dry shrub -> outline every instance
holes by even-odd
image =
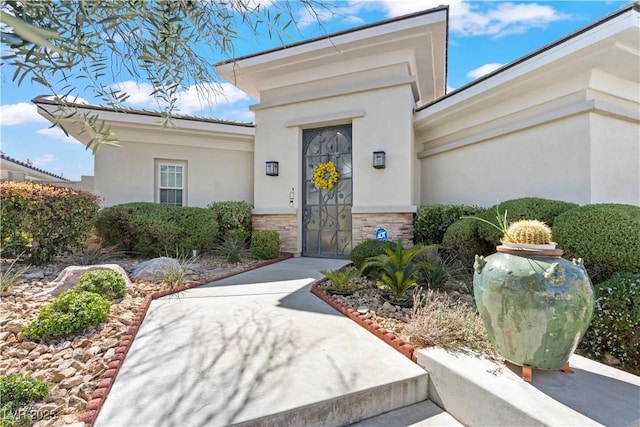
[[[423,347],[435,346],[460,349],[465,348],[474,350],[493,357],[496,353],[488,338],[482,321],[474,308],[459,300],[455,300],[446,294],[431,290],[417,292],[414,295],[414,303],[411,318],[407,326],[407,330]]]

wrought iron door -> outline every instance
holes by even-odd
[[[303,186],[304,190],[303,205],[303,255],[310,256],[347,258],[351,252],[352,229],[352,146],[351,125],[341,125],[303,131]],[[329,173],[320,178],[325,185],[319,185],[313,181],[314,172],[319,164],[325,164],[332,163],[338,173],[337,181],[332,185],[325,184],[333,181]]]

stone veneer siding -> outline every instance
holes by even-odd
[[[414,213],[354,213],[352,216],[352,247],[368,239],[375,239],[375,233],[378,227],[383,227],[387,230],[389,241],[396,241],[401,237],[405,246],[410,246],[413,244],[414,232]]]
[[[258,231],[274,230],[279,232],[281,241],[281,252],[286,253],[298,253],[297,244],[298,237],[297,220],[297,216],[294,214],[254,214],[252,217],[252,224],[253,230]]]

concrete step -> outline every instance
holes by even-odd
[[[425,426],[452,427],[464,426],[449,414],[436,405],[430,399],[422,402],[399,409],[352,424],[351,427],[400,427],[404,426],[411,427]]]
[[[413,408],[426,403],[430,416],[437,417],[439,413],[433,403],[425,400],[428,381],[427,373],[393,383],[384,384],[367,390],[335,397],[327,400],[313,403],[286,411],[234,424],[238,426],[257,426],[261,427],[302,426],[308,427],[313,426],[321,427],[349,425],[360,420],[365,420],[363,426],[404,426],[403,417],[411,416]],[[419,411],[424,414],[424,408],[415,408],[413,412]],[[387,413],[381,416],[382,424],[377,421],[377,415]],[[452,425],[456,426],[461,424],[423,424],[426,425]],[[393,419],[398,419],[398,424],[389,424]]]
[[[429,398],[463,424],[477,426],[591,426],[596,425],[619,426],[640,426],[640,377],[613,368],[576,355],[571,356],[570,364],[575,373],[571,374],[555,371],[534,370],[531,384],[521,380],[521,368],[511,364],[498,364],[474,353],[451,352],[436,347],[418,351],[418,364],[429,372]]]

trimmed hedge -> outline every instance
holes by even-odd
[[[250,251],[256,256],[261,259],[270,259],[277,258],[280,254],[280,243],[281,245],[280,237],[278,232],[269,230],[270,231],[254,231],[252,237],[250,248]]]
[[[636,374],[640,373],[640,314],[640,273],[616,273],[610,279],[595,286],[596,301],[593,319],[580,345],[580,349],[596,359],[602,360],[607,352],[617,358],[625,369],[632,371]]]
[[[99,208],[98,197],[90,193],[62,187],[24,182],[0,182],[0,218],[0,234],[2,238],[2,256],[10,256],[27,255],[31,264],[42,264],[50,261],[56,256],[66,254],[83,248],[87,237]]]
[[[189,256],[192,249],[207,250],[211,248],[218,235],[218,224],[215,218],[216,214],[211,209],[192,207],[181,207],[142,202],[117,205],[101,210],[96,221],[96,229],[99,236],[105,246],[116,246],[121,250],[128,251],[147,256],[169,255],[174,256]]]
[[[108,318],[111,304],[107,299],[97,293],[82,291],[78,292],[68,291],[56,297],[52,303],[44,307],[34,320],[22,328],[23,333],[27,338],[44,340],[68,335],[81,332],[89,326],[97,326]]]
[[[475,258],[475,255],[487,255],[495,252],[495,245],[491,244],[480,238],[478,231],[481,222],[475,219],[469,218],[464,218],[455,222],[449,227],[444,235],[442,244],[445,251],[459,260],[466,269],[472,269]]]
[[[213,202],[207,206],[215,213],[215,218],[219,225],[219,238],[224,239],[229,237],[230,233],[242,230],[250,235],[252,228],[252,204],[241,201],[224,201],[222,202]]]
[[[384,248],[390,247],[390,242],[384,242],[371,239],[368,239],[355,246],[351,251],[350,258],[358,270],[360,271],[368,258],[380,255],[385,253]]]
[[[593,282],[597,283],[606,280],[616,272],[640,272],[640,207],[636,206],[619,204],[595,204],[580,207],[567,211],[556,218],[553,228],[553,238],[564,251],[564,257],[568,259],[575,258],[583,258],[587,270]]]
[[[415,216],[414,227],[415,243],[420,243],[424,245],[438,244],[442,243],[444,235],[450,225],[459,219],[463,216],[478,215],[486,211],[486,209],[477,206],[457,205],[439,205],[420,206]]]
[[[526,197],[503,202],[493,206],[478,216],[497,225],[496,213],[497,208],[502,216],[506,210],[508,223],[512,223],[524,219],[535,219],[543,222],[552,227],[557,216],[568,210],[578,207],[577,204],[561,201],[531,197]],[[501,232],[487,224],[479,222],[478,229],[478,234],[480,238],[494,246],[500,244],[500,240],[502,236]]]

